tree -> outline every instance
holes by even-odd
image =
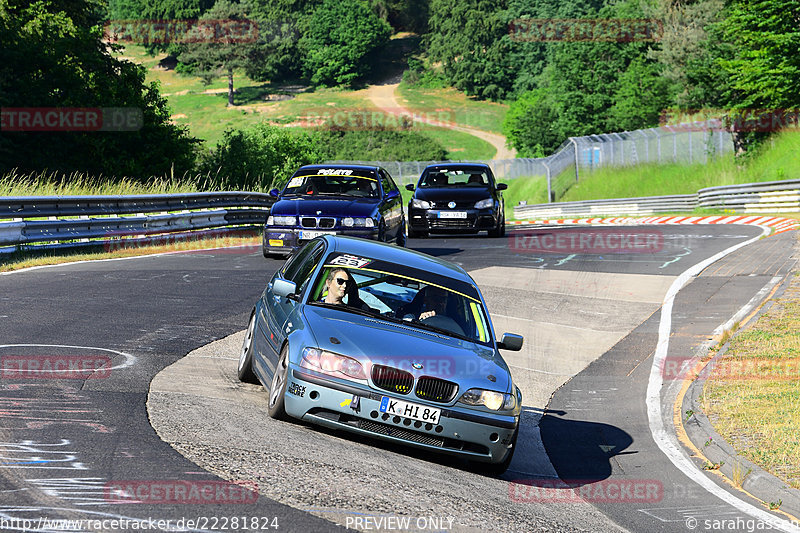
[[[661,74],[661,66],[653,61],[647,59],[644,54],[633,59],[618,81],[618,88],[613,98],[613,105],[609,108],[608,128],[613,131],[624,130],[632,130],[657,126],[660,118],[673,101],[673,84]]]
[[[76,171],[114,176],[146,177],[173,172],[180,174],[193,169],[196,140],[189,137],[186,131],[170,122],[166,101],[159,93],[157,85],[145,83],[145,69],[132,63],[115,59],[111,54],[112,49],[102,41],[105,12],[102,1],[60,2],[45,0],[33,3],[22,0],[0,0],[0,108],[66,107],[85,108],[121,107],[142,110],[143,126],[137,131],[49,132],[11,132],[0,134],[0,170],[18,169],[23,172],[45,170],[69,172]]]
[[[505,0],[432,0],[430,6],[429,33],[426,37],[426,48],[433,61],[442,63],[444,75],[452,85],[470,95],[497,100],[505,97],[513,83],[514,73],[508,59],[510,52],[509,42],[500,38],[508,32],[502,11],[505,7]]]
[[[734,58],[719,61],[728,76],[730,85],[725,95],[731,110],[730,121],[734,122],[742,115],[749,115],[748,109],[766,109],[771,115],[782,109],[797,108],[800,104],[800,35],[797,27],[800,20],[800,0],[733,0],[730,5],[729,14],[720,25],[724,37],[734,45]],[[734,142],[737,152],[744,151],[748,145],[765,137],[767,132],[745,134],[734,130]]]
[[[511,146],[517,150],[519,157],[544,157],[554,152],[567,135],[555,128],[558,112],[546,89],[542,88],[524,93],[514,102],[510,106],[503,123],[503,132]]]
[[[184,50],[179,56],[179,60],[192,66],[207,86],[215,78],[225,74],[228,80],[228,106],[234,106],[234,84],[233,75],[235,69],[245,67],[249,62],[249,55],[252,50],[252,42],[246,41],[249,37],[236,31],[225,31],[228,21],[250,22],[244,5],[233,3],[228,0],[218,0],[210,10],[200,17],[198,26],[191,31],[188,37],[189,42],[184,45]],[[221,25],[219,21],[225,21],[225,25]],[[241,42],[244,36],[245,42]]]
[[[303,53],[304,72],[314,85],[351,85],[368,73],[380,50],[388,41],[392,28],[372,12],[364,2],[357,0],[323,0],[314,10],[310,17],[306,19],[299,43]]]
[[[319,161],[319,156],[313,140],[309,134],[303,132],[297,133],[264,123],[260,123],[250,128],[239,130],[229,129],[224,132],[223,138],[214,149],[204,155],[199,164],[199,171],[215,176],[221,186],[250,190],[277,187],[295,171],[298,167]]]

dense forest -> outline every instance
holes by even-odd
[[[180,71],[208,77],[229,76],[232,91],[234,70],[244,70],[252,80],[350,87],[381,80],[392,35],[405,31],[420,36],[418,48],[404,58],[406,83],[434,86],[452,86],[475,98],[509,103],[503,131],[520,156],[535,157],[549,154],[569,136],[656,126],[665,110],[719,109],[729,117],[754,109],[788,109],[800,106],[800,0],[240,0],[0,0],[0,105],[4,108],[37,107],[137,107],[144,110],[142,130],[99,136],[88,133],[51,133],[44,147],[37,133],[0,134],[0,170],[78,170],[109,175],[145,176],[210,170],[234,151],[260,153],[266,141],[291,151],[285,158],[280,151],[274,157],[299,163],[321,157],[313,138],[267,128],[228,132],[218,150],[203,152],[185,129],[171,124],[166,102],[156,85],[146,84],[144,68],[115,58],[108,37],[109,27],[123,34],[133,21],[198,20],[208,22],[238,20],[258,25],[253,38],[169,41],[154,34],[137,36],[154,53],[168,53]],[[404,132],[377,132],[387,145],[397,143]],[[327,132],[326,144],[341,142],[343,132]],[[744,148],[763,133],[737,136]]]

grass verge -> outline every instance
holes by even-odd
[[[75,172],[69,175],[45,172],[22,174],[13,171],[0,176],[0,196],[64,196],[87,195],[125,195],[148,194],[173,194],[203,191],[214,191],[213,181],[201,175],[191,176],[184,176],[180,178],[154,178],[144,181],[125,177],[112,179],[101,176],[97,177]]]
[[[717,431],[737,452],[796,488],[800,487],[800,276],[796,272],[785,292],[753,326],[742,331],[731,339],[728,349],[709,377],[704,388],[707,415]]]
[[[155,244],[149,245],[119,242],[80,250],[25,251],[16,253],[5,257],[0,256],[0,272],[7,272],[26,268],[82,261],[120,258],[149,255],[171,252],[187,251],[214,248],[231,248],[231,253],[248,254],[261,252],[261,237],[258,231],[254,230],[252,236],[234,236],[230,237],[222,236],[210,238],[186,239],[165,244]]]

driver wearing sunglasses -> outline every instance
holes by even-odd
[[[327,293],[321,301],[325,303],[337,305],[347,305],[367,311],[375,311],[360,299],[358,292],[358,288],[354,280],[346,269],[342,268],[333,268],[328,274],[325,284]],[[345,304],[344,299],[346,295],[349,301]]]

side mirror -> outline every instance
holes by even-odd
[[[406,190],[410,191],[414,191],[415,187],[414,188],[414,184],[408,184],[405,186]]]
[[[296,285],[294,282],[279,278],[274,281],[272,289],[273,294],[281,298],[287,298],[291,300],[298,301],[299,299],[296,293]]]
[[[393,191],[389,191],[386,195],[386,199],[389,200],[396,198],[400,196],[400,192],[397,190],[391,190]]]
[[[269,195],[277,198],[280,194],[280,191],[276,188],[274,188],[269,191]]]
[[[524,338],[520,335],[509,333],[503,333],[501,341],[497,343],[498,348],[511,351],[518,351],[522,349]]]
[[[500,191],[505,190],[509,187],[508,186],[506,183],[498,183],[496,189],[496,190]]]

